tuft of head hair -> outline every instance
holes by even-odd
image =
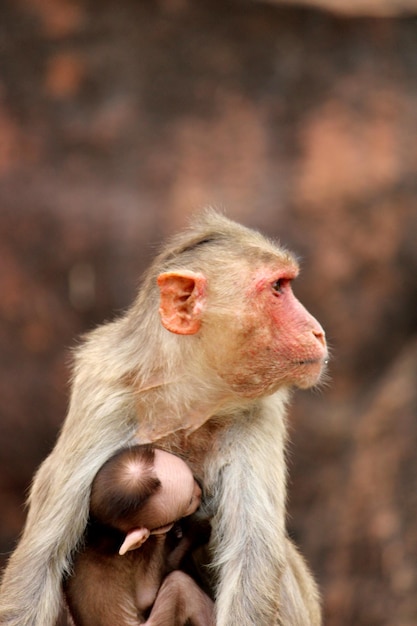
[[[190,260],[195,262],[200,256],[203,260],[207,255],[205,250],[210,250],[209,258],[221,261],[224,256],[228,260],[237,259],[241,260],[249,257],[251,261],[257,258],[262,261],[285,257],[292,259],[292,255],[257,231],[246,227],[228,218],[216,210],[209,207],[192,217],[188,227],[182,232],[172,237],[165,245],[163,251],[156,261],[157,265],[164,271],[172,269],[172,263],[187,266]]]
[[[255,230],[246,227],[228,218],[213,208],[206,208],[192,217],[187,228],[172,237],[165,243],[144,277],[144,288],[139,296],[139,309],[143,307],[142,298],[146,298],[147,306],[151,301],[156,308],[160,297],[155,283],[159,273],[186,270],[203,273],[212,284],[212,278],[221,273],[223,288],[227,290],[227,282],[232,293],[237,277],[241,276],[244,266],[249,270],[257,266],[279,263],[297,265],[294,256],[287,250]]]
[[[92,517],[101,523],[118,528],[127,525],[137,513],[138,509],[162,486],[154,470],[154,448],[149,445],[137,445],[120,451],[110,458],[101,468],[93,481],[90,502],[90,510]]]

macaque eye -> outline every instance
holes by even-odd
[[[283,293],[283,290],[285,285],[288,281],[285,279],[281,278],[277,280],[272,284],[272,287],[275,292],[275,293],[279,294]]]

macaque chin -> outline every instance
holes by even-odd
[[[189,623],[198,626],[214,626],[213,602],[187,573],[178,570],[185,557],[199,542],[207,539],[206,533],[199,534],[199,526],[182,519],[196,512],[201,500],[201,490],[186,463],[178,457],[150,446],[136,446],[121,451],[109,459],[99,471],[93,481],[90,503],[90,518],[83,548],[75,555],[72,575],[64,581],[64,591],[75,626],[127,626],[143,624],[147,626],[184,626]]]

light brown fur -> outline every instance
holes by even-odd
[[[57,444],[36,475],[29,501],[30,506],[25,531],[6,569],[0,593],[0,624],[10,626],[53,626],[60,608],[62,576],[71,569],[71,555],[82,537],[87,520],[91,482],[98,469],[117,449],[134,442],[153,442],[184,457],[206,490],[205,507],[212,517],[211,566],[215,582],[217,626],[301,626],[317,626],[321,623],[317,589],[307,568],[289,543],[285,529],[286,473],[284,450],[286,437],[285,410],[291,385],[306,387],[318,381],[326,354],[324,334],[317,322],[298,304],[287,287],[281,294],[279,279],[291,280],[299,270],[291,254],[257,234],[209,210],[198,218],[188,230],[170,241],[149,269],[136,301],[123,317],[92,332],[76,354],[70,408]]]

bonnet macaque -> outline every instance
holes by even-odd
[[[214,626],[213,603],[189,575],[178,570],[187,552],[201,541],[197,530],[180,518],[193,514],[200,504],[201,491],[186,463],[176,456],[149,446],[135,446],[119,452],[106,462],[93,481],[90,503],[90,517],[84,545],[75,556],[72,574],[64,583],[65,595],[75,626],[170,626]]]
[[[286,408],[292,387],[308,388],[320,380],[327,358],[324,330],[293,295],[292,283],[300,270],[293,254],[254,231],[232,221],[210,209],[197,216],[188,229],[168,242],[150,266],[134,303],[123,316],[91,332],[76,352],[69,410],[55,447],[34,478],[25,530],[6,568],[0,592],[0,625],[5,626],[54,626],[60,609],[62,578],[71,571],[71,558],[86,530],[91,484],[99,468],[118,449],[137,443],[152,443],[183,458],[204,490],[203,505],[211,516],[210,563],[217,626],[320,626],[321,612],[317,589],[309,570],[287,536],[285,525],[286,487]]]

